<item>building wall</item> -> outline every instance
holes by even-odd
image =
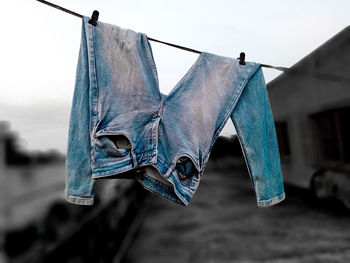
[[[282,169],[284,180],[291,183],[305,187],[309,187],[309,182],[312,174],[317,169],[312,165],[319,155],[319,145],[317,145],[316,134],[311,120],[308,115],[329,109],[350,106],[350,26],[326,43],[299,62],[293,68],[295,71],[289,74],[282,74],[276,79],[270,82],[267,86],[269,98],[275,122],[284,121],[287,123],[288,136],[290,147],[290,156],[281,156],[282,162]]]

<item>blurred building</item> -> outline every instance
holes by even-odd
[[[321,46],[298,62],[288,71],[282,74],[267,85],[270,102],[275,122],[282,164],[283,177],[285,181],[296,185],[312,189],[320,197],[326,197],[333,196],[342,200],[350,206],[350,126],[349,122],[350,114],[350,25]]]
[[[15,262],[88,262],[98,262],[97,258],[110,257],[117,253],[119,247],[128,233],[130,225],[146,199],[146,190],[133,181],[129,180],[98,180],[95,187],[95,206],[82,206],[69,204],[64,198],[64,193],[66,176],[65,165],[65,156],[55,150],[43,151],[27,151],[18,143],[19,139],[18,133],[11,130],[9,121],[0,121],[0,263]]]
[[[0,121],[0,244],[0,260],[4,247],[9,248],[8,237],[17,236],[21,238],[16,239],[16,250],[13,250],[12,245],[10,249],[17,253],[33,242],[38,233],[36,227],[37,223],[43,219],[54,205],[62,199],[65,185],[65,157],[54,150],[46,152],[28,152],[21,148],[18,142],[18,134],[10,129],[10,123],[7,121]]]
[[[44,153],[36,152],[26,152],[17,144],[18,138],[17,134],[10,130],[10,124],[6,121],[0,121],[0,167],[1,193],[0,206],[2,213],[0,217],[1,227],[4,226],[6,230],[19,227],[42,214],[46,211],[46,204],[51,200],[62,198],[65,184],[64,156],[60,156],[56,151]]]
[[[5,141],[6,139],[9,135],[9,126],[8,122],[2,121],[0,121],[0,171],[3,171],[1,170],[5,165]]]

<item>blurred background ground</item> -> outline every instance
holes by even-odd
[[[251,187],[248,174],[244,165],[244,160],[230,158],[210,162],[203,176],[198,189],[188,207],[183,207],[159,197],[154,197],[146,218],[135,240],[130,248],[125,261],[129,263],[186,262],[319,262],[350,262],[350,227],[349,212],[340,204],[334,201],[328,203],[317,201],[309,191],[304,191],[286,184],[286,199],[277,205],[267,208],[257,207],[255,195]]]

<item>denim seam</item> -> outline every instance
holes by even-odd
[[[96,55],[95,48],[96,28],[95,26],[92,26],[92,47],[93,65],[92,70],[93,70],[92,74],[93,80],[93,87],[96,92],[96,97],[91,99],[95,99],[93,107],[93,112],[95,113],[93,121],[93,126],[95,127],[99,119],[98,117],[99,111],[98,113],[99,95],[99,88],[97,76],[97,71],[96,58],[95,53]]]
[[[111,176],[122,173],[127,171],[132,170],[135,168],[132,164],[131,164],[127,166],[123,166],[123,168],[118,168],[111,170],[100,172],[93,172],[92,178],[94,179],[98,179],[98,178]],[[141,166],[136,166],[139,167]]]
[[[110,168],[108,171],[98,172],[93,172],[92,178],[95,179],[97,179],[103,177],[111,176],[115,175],[128,171],[132,170],[136,170],[138,168],[147,166],[155,164],[155,162],[148,162],[150,163],[143,164],[139,164],[133,167],[133,165],[132,164],[125,166],[121,166],[124,168],[118,168],[111,170]],[[128,161],[132,161],[131,157]],[[113,163],[110,164],[113,165]],[[109,166],[104,166],[107,167]],[[151,157],[150,159],[152,159]],[[96,170],[95,168],[94,170]],[[102,175],[104,176],[101,176]]]
[[[95,168],[99,168],[108,165],[119,164],[121,165],[132,161],[132,159],[131,152],[130,154],[123,157],[119,157],[118,159],[120,160],[108,160],[100,161],[92,163],[92,167]]]
[[[92,130],[95,124],[94,118],[91,113],[92,100],[91,93],[92,86],[96,86],[96,66],[94,46],[93,39],[93,33],[94,27],[88,23],[86,23],[88,17],[83,18],[85,32],[86,44],[88,62],[89,78],[89,108],[90,112],[89,119],[89,133],[90,139],[89,137],[90,144],[89,142],[90,158],[90,168],[89,166],[91,181],[95,182],[92,176],[91,170],[91,165],[94,160],[93,146],[92,139]],[[77,197],[67,197],[67,201],[75,202],[79,204],[83,204],[92,205],[93,203],[93,198],[90,200],[84,199],[80,199]],[[91,188],[91,195],[93,195],[95,186],[93,182],[93,186]],[[88,26],[86,29],[86,25]]]
[[[155,64],[151,56],[152,56],[150,49],[149,43],[148,42],[148,38],[146,34],[145,33],[141,33],[142,37],[143,35],[143,40],[146,48],[146,52],[149,63],[151,66],[153,73],[154,76],[156,80],[157,85],[157,87],[159,83],[157,70],[155,66]],[[159,86],[158,89],[159,91]]]
[[[86,44],[87,46],[88,59],[89,81],[89,98],[90,118],[89,123],[90,145],[90,165],[95,161],[94,154],[93,155],[94,149],[93,132],[94,132],[92,127],[96,128],[95,127],[97,113],[96,110],[93,100],[92,90],[96,85],[97,87],[96,78],[96,66],[94,46],[94,27],[88,23],[86,23],[87,17],[85,17]],[[94,118],[94,111],[96,115]]]
[[[96,161],[93,164],[92,162],[92,167],[96,167],[97,168],[103,166],[107,164],[120,164],[128,162],[132,160],[132,156],[128,155],[121,157],[118,158],[122,160],[114,160]],[[152,150],[148,151],[146,151],[141,153],[137,153],[136,156],[138,158],[151,159],[156,155],[154,151]],[[150,153],[150,155],[145,155],[145,153]],[[146,157],[148,158],[143,158]]]

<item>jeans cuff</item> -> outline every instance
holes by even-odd
[[[273,198],[266,200],[257,201],[258,208],[259,207],[269,207],[274,205],[284,200],[285,198],[285,193],[283,193]]]
[[[79,197],[70,195],[66,193],[65,194],[65,199],[69,202],[73,204],[80,205],[93,205],[94,203],[94,198],[92,197]]]

